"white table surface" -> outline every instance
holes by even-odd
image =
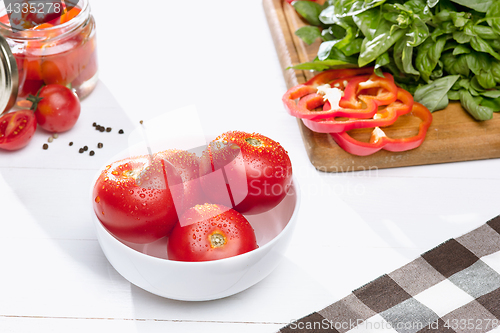
[[[39,129],[29,147],[13,153],[0,152],[0,332],[274,332],[291,321],[318,310],[347,295],[354,289],[409,262],[425,251],[448,239],[472,230],[500,213],[500,159],[389,169],[360,173],[329,174],[316,171],[309,162],[295,119],[286,114],[280,101],[286,87],[260,0],[235,1],[223,0],[159,1],[125,1],[95,0],[90,2],[97,22],[100,81],[94,93],[83,102],[81,118],[75,127],[50,144],[49,150],[41,150],[49,135]],[[303,195],[298,224],[285,259],[271,275],[250,289],[228,298],[206,302],[181,302],[158,297],[136,287],[120,276],[107,261],[97,241],[90,214],[89,193],[92,177],[107,160],[128,145],[127,135],[141,119],[146,120],[187,105],[197,106],[204,131],[215,133],[231,130],[259,132],[280,142],[289,152]],[[98,141],[105,144],[93,157],[77,153],[80,146],[95,147]],[[93,121],[114,128],[112,133],[99,133],[92,128]],[[121,127],[125,135],[116,134]]]

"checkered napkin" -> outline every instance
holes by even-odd
[[[321,310],[291,323],[279,331],[280,333],[303,332],[313,333],[318,332],[348,333],[369,332],[400,333],[433,332],[472,332],[477,333],[493,331],[500,333],[500,215],[480,227],[460,237],[449,240],[422,255],[414,261],[359,288],[346,297]]]

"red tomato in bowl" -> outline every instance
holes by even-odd
[[[0,117],[0,148],[7,150],[17,150],[23,148],[29,143],[35,132],[37,125],[35,117],[32,111],[26,110],[19,110],[21,111],[10,112]]]
[[[245,214],[258,214],[272,209],[284,199],[291,185],[292,179],[292,168],[290,159],[284,148],[277,142],[260,134],[237,131],[231,131],[221,135],[211,142],[209,146],[202,156],[200,164],[200,180],[202,188],[207,196],[215,203],[219,203],[231,206],[239,212]],[[222,176],[215,174],[222,172]]]
[[[75,125],[79,117],[81,108],[78,97],[68,88],[61,85],[54,84],[44,86],[40,91],[38,95],[35,99],[40,99],[33,104],[33,107],[37,121],[40,127],[50,132],[54,132],[58,133],[67,131]]]
[[[117,238],[129,242],[141,244],[152,242],[168,235],[178,219],[175,203],[182,199],[183,191],[182,186],[178,186],[182,181],[180,176],[172,165],[164,160],[152,159],[148,156],[140,156],[117,161],[109,165],[103,170],[95,184],[93,191],[93,207],[96,215],[106,229]]]
[[[180,209],[182,212],[198,204],[204,204],[208,200],[204,194],[199,181],[199,163],[200,159],[196,154],[183,150],[172,149],[159,152],[155,154],[155,159],[164,159],[171,163],[179,174],[182,180],[184,193],[183,198],[182,206]]]
[[[250,224],[243,215],[232,209],[221,205],[211,204],[205,204],[203,205],[197,205],[191,208],[183,214],[170,235],[167,246],[168,259],[179,261],[207,261],[221,259],[230,257],[245,253],[258,248],[254,231]]]

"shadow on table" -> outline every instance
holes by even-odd
[[[80,117],[74,128],[67,132],[61,133],[49,144],[48,139],[52,134],[38,128],[32,140],[27,147],[14,152],[0,151],[0,176],[7,185],[7,193],[11,190],[20,204],[32,217],[31,222],[19,221],[18,226],[6,230],[13,233],[12,238],[29,236],[38,239],[48,239],[52,240],[78,261],[82,261],[82,252],[75,246],[69,245],[72,241],[81,245],[93,242],[92,246],[98,247],[91,217],[90,191],[93,179],[102,166],[120,151],[128,147],[128,138],[126,134],[131,132],[133,128],[132,123],[106,86],[100,81],[93,93],[83,101]],[[111,128],[109,132],[101,132],[96,130],[94,123]],[[2,207],[4,215],[16,217],[16,212],[9,211],[9,207]],[[78,151],[85,146],[89,147],[83,154]],[[48,150],[41,149],[44,143],[49,145]],[[123,130],[125,134],[120,134],[118,130]],[[102,143],[102,148],[98,148],[98,143]]]
[[[315,310],[334,301],[335,297],[320,285],[315,282],[314,278],[300,268],[286,257],[273,272],[257,284],[235,295],[216,300],[199,302],[177,301],[157,296],[132,285],[131,291],[134,307],[134,317],[138,319],[163,319],[167,321],[182,321],[186,323],[204,323],[208,324],[219,323],[229,325],[233,323],[245,323],[249,324],[266,323],[270,325],[280,324],[282,326],[294,319],[299,318],[306,312]],[[137,332],[152,333],[146,329],[142,330],[144,326],[141,322],[137,322]]]

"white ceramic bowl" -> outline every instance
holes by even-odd
[[[282,259],[291,238],[297,219],[301,194],[295,177],[289,193],[281,203],[271,210],[262,214],[246,216],[248,220],[254,228],[259,248],[241,255],[220,260],[201,262],[184,262],[168,260],[166,250],[167,239],[163,238],[155,242],[143,245],[122,242],[114,237],[105,229],[96,216],[92,208],[92,214],[97,233],[97,238],[104,253],[111,265],[126,279],[135,285],[154,294],[171,299],[191,301],[200,301],[217,299],[229,296],[245,290],[262,280],[272,272]],[[125,152],[116,156],[112,162],[128,156]],[[96,179],[97,174],[91,187],[91,193]],[[92,207],[92,200],[88,206]]]

